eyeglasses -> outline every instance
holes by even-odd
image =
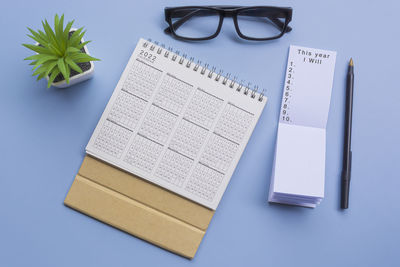
[[[165,19],[169,26],[163,32],[170,34],[179,39],[196,41],[213,39],[219,34],[225,17],[232,17],[237,34],[243,39],[259,41],[270,40],[279,38],[293,29],[288,25],[292,18],[292,8],[287,8],[267,6],[254,6],[250,7],[240,6],[185,6],[181,7],[169,7],[165,8]]]

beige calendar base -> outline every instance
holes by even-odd
[[[70,207],[153,244],[180,255],[189,258],[193,258],[213,216],[214,211],[175,194],[160,187],[87,155],[84,160],[66,197],[64,204]]]

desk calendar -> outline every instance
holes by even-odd
[[[212,209],[216,209],[236,166],[267,101],[262,91],[236,82],[236,79],[208,67],[171,51],[151,42],[140,39],[86,148],[86,153]]]
[[[322,200],[324,193],[326,130],[331,94],[335,64],[336,52],[295,46],[290,46],[284,87],[281,106],[275,155],[269,195],[269,201],[310,207],[315,207]]]

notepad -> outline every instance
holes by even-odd
[[[267,101],[262,91],[248,84],[238,83],[235,78],[200,63],[153,43],[140,39],[124,71],[86,148],[88,154],[160,186],[211,209],[216,209],[255,126]]]
[[[274,162],[269,193],[269,201],[308,207],[314,207],[321,202],[324,196],[325,164],[326,130],[333,80],[336,56],[336,52],[290,45],[286,74],[286,78],[283,91]]]

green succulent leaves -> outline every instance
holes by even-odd
[[[70,35],[71,28],[74,21],[68,22],[64,29],[64,15],[61,16],[55,15],[54,22],[54,31],[46,20],[42,22],[44,32],[40,30],[35,31],[28,27],[31,34],[27,35],[37,42],[37,45],[29,44],[24,44],[22,45],[38,54],[25,58],[25,60],[31,60],[30,65],[33,65],[33,76],[37,75],[37,81],[45,77],[49,77],[48,83],[48,87],[50,87],[55,78],[61,73],[68,84],[69,81],[71,69],[81,74],[83,70],[79,67],[78,63],[94,61],[98,61],[99,59],[92,57],[80,50],[91,41],[81,42],[81,41],[86,31],[81,28],[77,29]]]

